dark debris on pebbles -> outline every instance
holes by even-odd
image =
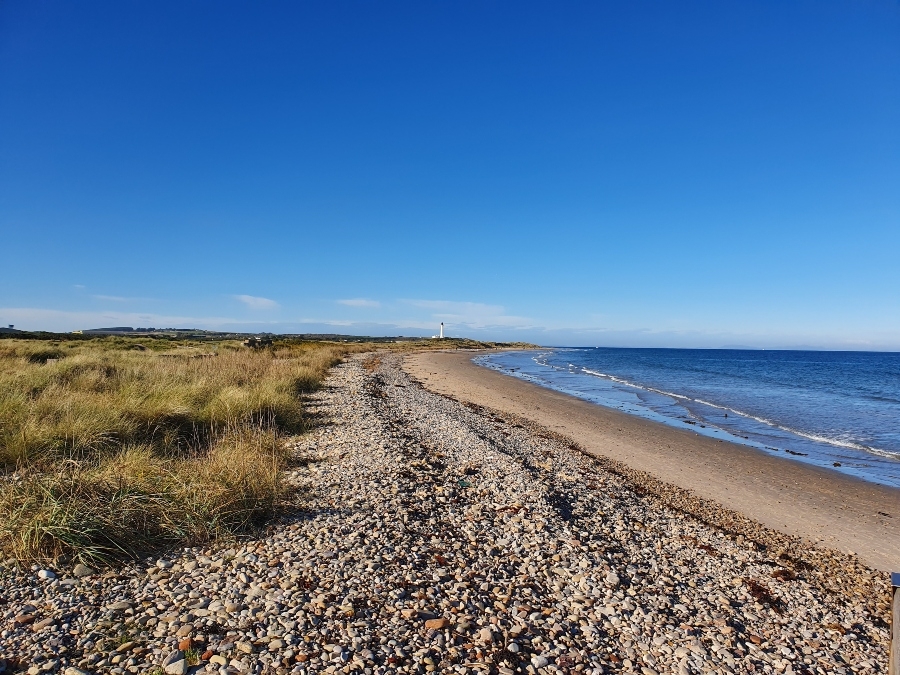
[[[396,355],[359,356],[336,368],[310,404],[326,422],[296,443],[297,462],[286,477],[297,489],[297,508],[259,538],[216,548],[183,550],[160,559],[100,573],[85,567],[22,570],[7,564],[0,578],[0,670],[39,673],[147,673],[175,675],[190,673],[576,673],[791,673],[824,675],[885,672],[888,643],[886,580],[851,557],[813,548],[609,460],[590,458],[565,439],[515,419],[428,392],[402,370]]]

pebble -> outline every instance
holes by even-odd
[[[170,652],[162,662],[161,664],[164,668],[171,664],[179,661],[184,659],[184,653],[180,650],[175,650]]]
[[[168,675],[184,675],[187,671],[187,661],[183,658],[168,664],[164,666],[164,672]]]
[[[86,565],[80,563],[75,565],[72,572],[73,576],[77,578],[81,578],[90,576],[94,574],[94,570]]]
[[[50,617],[39,621],[34,622],[31,627],[36,632],[40,631],[50,626],[54,625],[56,621],[54,618]]]
[[[360,355],[335,368],[323,389],[306,399],[321,424],[294,442],[297,461],[284,476],[297,495],[293,510],[257,537],[180,550],[100,572],[76,565],[71,572],[74,583],[60,583],[35,571],[3,567],[2,656],[34,675],[133,675],[160,670],[168,675],[275,675],[424,673],[643,673],[844,673],[884,673],[888,641],[885,577],[848,557],[807,546],[740,520],[720,507],[684,496],[607,460],[587,457],[547,429],[425,391],[401,369],[398,356],[385,354],[376,363]],[[802,555],[807,567],[790,562]]]

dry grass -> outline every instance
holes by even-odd
[[[304,428],[300,394],[314,388],[348,348],[326,344],[312,344],[300,349],[251,350],[229,344],[195,347],[183,345],[162,352],[111,348],[101,340],[89,343],[72,342],[56,349],[37,343],[7,340],[0,344],[0,463],[8,467],[70,459],[78,461],[100,460],[125,446],[146,444],[159,453],[172,455],[195,450],[227,426],[271,423],[284,432],[298,432]],[[46,362],[49,353],[58,361]]]
[[[348,351],[364,350],[367,346],[326,343],[282,344],[268,350],[249,350],[236,343],[199,344],[121,339],[63,342],[2,340],[0,349],[0,550],[20,560],[40,560],[65,556],[96,561],[139,555],[162,546],[191,545],[248,531],[268,520],[286,495],[280,474],[289,458],[285,440],[308,426],[301,399],[315,389]]]
[[[388,343],[354,343],[279,341],[265,349],[249,349],[236,342],[191,342],[165,339],[99,338],[88,340],[0,340],[0,551],[21,561],[51,560],[63,557],[99,562],[137,556],[170,546],[191,546],[250,532],[271,518],[288,495],[281,475],[290,458],[287,440],[309,428],[310,420],[303,408],[303,397],[320,386],[329,369],[349,353],[382,349],[482,348],[496,345],[465,340]]]

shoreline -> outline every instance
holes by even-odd
[[[250,536],[205,547],[175,549],[110,570],[93,570],[63,559],[43,570],[14,566],[3,570],[5,608],[0,670],[58,675],[125,675],[151,671],[171,675],[454,674],[458,675],[679,674],[754,672],[872,674],[885,671],[890,634],[886,576],[862,564],[858,557],[812,547],[613,461],[590,455],[562,435],[526,419],[431,392],[401,368],[399,355],[382,352],[354,356],[332,369],[324,387],[306,400],[309,411],[320,423],[292,443],[293,461],[282,480],[296,492],[275,520]]]
[[[770,455],[751,447],[711,438],[614,410],[483,367],[472,362],[473,353],[432,352],[412,354],[404,358],[403,367],[431,391],[527,419],[573,440],[590,455],[604,457],[731,509],[768,527],[820,547],[855,553],[863,562],[880,571],[900,570],[900,490],[793,460]]]
[[[894,469],[893,474],[883,475],[875,464],[885,460],[900,461],[900,453],[827,437],[811,432],[805,432],[765,418],[766,412],[751,413],[726,405],[687,395],[672,392],[582,367],[586,374],[636,390],[662,395],[673,401],[679,399],[701,406],[700,417],[688,421],[682,412],[671,415],[650,405],[632,405],[612,400],[602,401],[605,395],[601,392],[598,400],[590,396],[591,390],[568,389],[549,379],[532,379],[530,371],[521,367],[514,368],[515,373],[509,372],[506,367],[488,360],[487,364],[480,362],[482,358],[489,358],[493,353],[487,352],[481,357],[476,357],[478,364],[531,383],[585,400],[603,407],[623,412],[680,429],[686,429],[685,423],[694,424],[690,430],[707,437],[757,449],[767,454],[780,453],[789,459],[829,470],[839,466],[837,473],[900,490],[900,475],[896,475],[897,465],[880,468]],[[722,411],[742,421],[751,420],[779,433],[789,435],[780,439],[760,438],[758,429],[731,428],[705,415],[702,408]],[[558,348],[517,350],[517,354],[539,355]],[[808,443],[815,448],[802,447]],[[696,412],[691,408],[691,418]]]

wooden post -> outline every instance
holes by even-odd
[[[892,613],[891,620],[892,634],[890,650],[890,655],[888,675],[900,675],[900,573],[894,573],[891,574],[892,589],[892,598],[891,607]]]

